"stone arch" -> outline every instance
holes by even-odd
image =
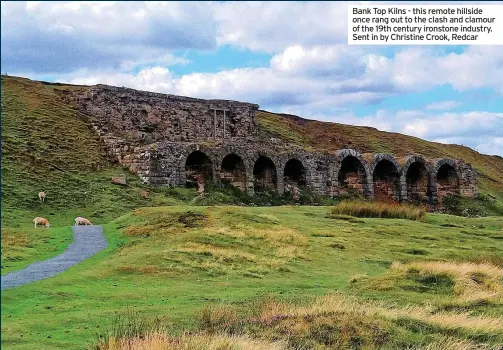
[[[220,180],[223,182],[228,183],[237,188],[245,192],[247,188],[247,177],[246,166],[243,158],[234,152],[233,152],[226,155],[223,159],[221,164],[220,175]]]
[[[290,158],[285,164],[283,173],[284,183],[286,183],[297,186],[306,186],[307,182],[306,181],[306,168],[300,160],[296,158]]]
[[[407,157],[407,158],[402,168],[402,177],[401,181],[402,189],[402,199],[418,202],[429,201],[432,199],[431,182],[431,170],[425,159],[420,156],[415,155]]]
[[[262,192],[265,190],[270,190],[277,191],[278,185],[278,178],[277,173],[276,166],[272,159],[265,155],[261,155],[255,160],[253,168],[254,190],[255,193]]]
[[[457,164],[453,159],[443,158],[436,161],[434,168],[435,183],[437,199],[441,201],[445,197],[449,195],[460,195],[460,186],[461,176]]]
[[[336,196],[342,194],[347,193],[349,189],[353,189],[362,194],[367,198],[372,197],[372,190],[368,183],[371,179],[367,163],[362,154],[353,149],[342,149],[337,152],[334,159],[332,159],[335,163],[331,171],[331,177],[336,187],[332,189],[331,194]]]
[[[347,153],[340,159],[340,163],[337,174],[337,182],[342,192],[345,192],[351,189],[356,191],[362,195],[366,195],[368,179],[363,157],[357,153],[353,154]]]
[[[213,181],[213,164],[209,156],[205,153],[199,150],[195,150],[189,154],[185,160],[185,184],[190,187],[195,187],[197,184],[197,177],[201,175],[204,182]]]
[[[374,198],[378,201],[400,201],[401,194],[400,179],[400,167],[396,159],[392,156],[388,154],[379,154],[374,157],[374,160],[370,168],[373,182]]]
[[[180,186],[186,186],[188,182],[191,187],[194,180],[191,177],[191,171],[187,172],[187,161],[189,157],[192,153],[199,152],[203,154],[202,158],[206,160],[204,169],[206,174],[207,174],[205,178],[210,174],[210,168],[209,164],[211,165],[211,176],[209,180],[213,182],[215,173],[214,165],[219,163],[214,161],[215,159],[215,155],[212,149],[210,148],[195,144],[191,144],[182,148],[179,154],[176,158],[178,163],[178,180],[175,182]],[[190,158],[189,165],[196,159]],[[209,157],[209,163],[207,159],[205,157]],[[193,157],[197,155],[196,153]]]

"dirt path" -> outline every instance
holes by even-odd
[[[96,225],[92,226],[73,226],[73,232],[74,240],[62,254],[44,261],[34,263],[23,269],[1,276],[1,290],[13,288],[33,282],[49,278],[58,274],[94,255],[109,246],[104,235],[102,226]]]

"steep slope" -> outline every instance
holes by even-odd
[[[503,158],[498,156],[492,156],[481,154],[467,147],[450,144],[442,144],[423,140],[418,138],[396,133],[385,132],[369,127],[354,126],[304,119],[297,116],[273,113],[265,111],[258,111],[258,122],[262,132],[288,141],[303,147],[333,151],[344,148],[353,148],[362,153],[372,152],[385,153],[390,153],[398,157],[410,154],[419,154],[429,158],[446,157],[462,159],[473,166],[479,174],[479,187],[482,193],[489,194],[503,201]]]
[[[138,192],[139,181],[134,176],[128,176],[133,188],[119,187],[110,183],[110,176],[124,172],[121,168],[117,168],[107,158],[96,134],[87,121],[79,116],[76,110],[62,102],[54,90],[61,87],[56,85],[48,85],[22,78],[2,76],[2,227],[6,226],[14,227],[31,222],[33,215],[44,216],[48,218],[61,218],[61,212],[71,211],[78,215],[86,215],[99,221],[110,219],[123,213],[137,204],[144,203]],[[47,192],[47,203],[41,204],[38,199],[38,191]],[[86,87],[65,86],[64,89],[78,89]]]

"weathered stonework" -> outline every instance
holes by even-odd
[[[472,167],[461,160],[447,159],[426,159],[418,155],[412,155],[399,160],[388,154],[361,154],[351,148],[332,152],[310,151],[276,140],[259,138],[255,115],[259,105],[223,100],[206,100],[140,91],[97,84],[83,93],[66,93],[65,98],[73,101],[81,112],[87,115],[112,156],[121,164],[136,174],[146,183],[162,186],[195,186],[198,178],[229,183],[251,194],[266,189],[283,193],[297,187],[307,186],[317,193],[333,197],[355,191],[367,198],[383,201],[429,201],[440,200],[450,193],[467,197],[476,197],[476,173]]]
[[[97,85],[92,87],[84,94],[77,96],[77,102],[81,111],[93,116],[100,125],[102,130],[111,130],[117,136],[132,142],[143,144],[162,141],[183,142],[202,142],[217,139],[227,139],[257,135],[258,131],[254,116],[259,106],[254,104],[223,100],[205,100],[193,98],[140,91],[104,85]]]

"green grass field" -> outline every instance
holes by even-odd
[[[457,263],[462,270],[462,263],[490,264],[501,271],[503,259],[503,219],[499,217],[465,219],[429,214],[424,221],[359,218],[332,218],[329,207],[302,207],[294,206],[249,208],[228,206],[197,207],[191,206],[140,208],[104,226],[111,245],[107,250],[55,277],[2,293],[2,345],[9,349],[25,349],[84,348],[97,340],[113,323],[116,314],[134,311],[141,320],[158,317],[173,335],[184,329],[200,329],[199,315],[207,304],[225,306],[245,315],[264,297],[273,296],[282,302],[308,304],[316,297],[336,292],[344,296],[371,303],[378,302],[403,310],[409,305],[416,305],[417,313],[399,317],[382,315],[383,332],[396,332],[396,337],[380,345],[384,346],[421,344],[449,335],[454,338],[495,344],[503,341],[502,275],[490,284],[490,274],[481,269],[482,286],[454,288],[456,275],[449,275],[449,270],[431,273],[416,269],[406,272],[396,268],[393,263],[409,264],[429,261]],[[486,333],[469,322],[477,317],[497,325]],[[253,329],[257,336],[273,339],[282,333],[273,327],[269,331]],[[45,232],[54,240],[62,231],[51,228]],[[442,314],[444,319],[431,321],[426,315]],[[295,339],[299,346],[308,341],[301,334]],[[375,346],[373,339],[362,335],[363,342]],[[448,318],[462,310],[463,319]],[[360,332],[359,325],[355,322],[355,333]],[[316,342],[327,346],[320,337]],[[236,321],[243,329],[248,326]]]
[[[384,216],[371,205],[362,209],[357,204],[333,206],[338,202],[320,198],[301,197],[302,203],[321,203],[325,206],[286,205],[290,199],[250,197],[216,185],[208,186],[210,193],[199,199],[194,189],[149,188],[108,158],[86,118],[59,98],[57,90],[84,88],[79,86],[49,85],[21,78],[2,76],[2,274],[21,269],[32,263],[60,254],[72,240],[71,226],[76,215],[88,217],[93,223],[103,225],[110,244],[106,250],[53,278],[2,292],[2,349],[196,349],[430,349],[488,349],[503,342],[503,159],[454,145],[441,145],[402,135],[380,132],[374,129],[305,121],[261,111],[258,117],[262,137],[272,134],[306,148],[334,149],[353,146],[367,152],[421,153],[429,157],[457,157],[466,159],[477,169],[482,196],[474,200],[455,200],[450,203],[453,213],[461,213],[465,207],[484,217],[465,217],[424,213],[411,208],[385,214],[414,220],[354,216]],[[48,217],[53,227],[33,229],[32,220],[36,216]],[[127,173],[127,187],[111,184],[110,177]],[[42,190],[48,193],[46,203],[40,203],[36,194]],[[141,190],[151,192],[148,200],[139,195]],[[237,206],[254,203],[257,207]]]

